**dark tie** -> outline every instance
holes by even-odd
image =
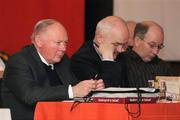
[[[48,65],[50,66],[48,66],[44,64],[44,66],[45,66],[48,77],[48,78],[50,81],[50,85],[53,86],[62,85],[62,82],[59,77],[55,69],[53,70],[52,71],[52,66]]]

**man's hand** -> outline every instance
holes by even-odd
[[[100,80],[96,80],[96,90],[104,89],[105,87],[104,83],[102,79],[98,79]]]
[[[92,91],[96,89],[96,81],[92,79],[90,80],[85,80],[80,82],[76,85],[72,87],[73,92],[73,96],[76,97],[83,97],[87,95]]]
[[[103,59],[109,59],[114,60],[114,59],[113,55],[115,50],[115,46],[111,43],[107,42],[104,42],[100,44],[98,50],[100,54],[101,54]]]

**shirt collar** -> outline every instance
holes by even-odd
[[[39,52],[38,51],[38,55],[39,55],[42,62],[48,66],[51,66],[51,69],[54,70],[54,65],[53,64],[49,64]]]
[[[97,48],[98,49],[96,45],[95,46],[95,41],[93,39],[93,45],[96,52],[102,61],[102,55],[98,52]]]

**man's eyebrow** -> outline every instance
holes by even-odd
[[[54,41],[63,42],[68,42],[68,40],[61,40],[59,39]]]

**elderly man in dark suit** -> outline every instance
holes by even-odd
[[[100,21],[97,25],[96,28],[94,40],[91,40],[84,43],[81,47],[72,57],[71,62],[71,66],[73,71],[79,80],[95,78],[93,77],[98,75],[98,78],[102,78],[105,84],[105,87],[116,87],[120,86],[123,87],[127,85],[126,81],[125,80],[125,76],[123,76],[123,64],[125,63],[121,62],[121,63],[116,61],[116,56],[120,53],[126,50],[129,34],[125,21],[121,18],[116,16],[108,16]]]
[[[19,52],[15,54],[10,57],[5,70],[3,84],[2,95],[2,99],[3,107],[8,107],[11,109],[12,115],[13,120],[33,120],[33,114],[35,106],[38,101],[46,101],[65,100],[70,99],[74,97],[83,97],[87,95],[91,91],[95,89],[100,89],[104,87],[102,80],[100,80],[97,82],[94,80],[85,80],[77,84],[77,80],[72,73],[69,68],[69,60],[65,53],[68,41],[68,38],[66,30],[62,24],[55,20],[49,19],[45,19],[37,23],[34,29],[32,36],[32,42],[34,43],[25,47]]]

